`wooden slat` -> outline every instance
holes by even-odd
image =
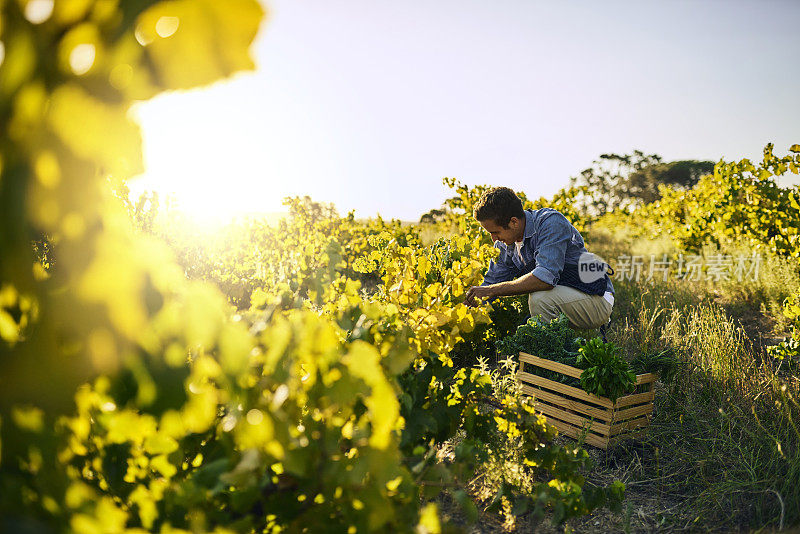
[[[610,410],[605,410],[568,399],[560,395],[555,394],[527,385],[523,384],[522,389],[522,393],[534,396],[534,401],[538,398],[549,403],[555,404],[569,410],[573,410],[595,418],[610,422],[612,419],[612,414]]]
[[[611,400],[604,397],[600,397],[588,393],[581,389],[563,384],[535,375],[525,372],[520,372],[517,375],[520,380],[552,390],[569,395],[578,399],[596,404],[608,408],[612,408],[613,404]]]
[[[621,408],[627,406],[638,404],[645,402],[654,401],[654,392],[650,391],[642,393],[629,395],[622,397],[618,398],[615,404],[615,408]]]
[[[551,405],[534,401],[534,409],[540,412],[547,416],[549,421],[551,417],[573,424],[582,429],[585,425],[592,432],[607,436],[610,434],[611,427],[608,425],[596,420],[587,419],[576,414],[567,412]]]
[[[522,352],[520,352],[519,357],[520,361],[563,374],[579,379],[583,371],[574,367],[565,364],[542,358]]]
[[[519,356],[520,362],[529,363],[540,367],[576,378],[580,378],[583,372],[583,370],[568,365],[532,355],[520,351]],[[653,382],[658,379],[658,375],[653,373],[647,373],[636,375],[635,385],[639,385]]]
[[[638,385],[648,383],[652,383],[658,378],[656,374],[652,373],[647,373],[645,374],[637,375],[635,384]]]
[[[635,385],[649,385],[644,393],[636,393],[618,398],[615,403],[609,399],[588,393],[582,389],[566,385],[525,371],[528,364],[579,379],[583,371],[572,366],[520,352],[519,357],[519,371],[516,376],[522,383],[522,392],[533,396],[535,409],[546,416],[549,423],[555,426],[563,434],[575,438],[584,433],[586,444],[605,449],[624,440],[636,438],[642,435],[644,429],[650,422],[650,415],[653,411],[654,387],[658,376],[653,373],[647,373],[636,376]]]
[[[570,425],[561,421],[548,419],[548,422],[557,428],[563,434],[573,438],[577,438],[583,433],[582,429]],[[608,445],[608,438],[598,436],[591,433],[586,433],[584,443],[605,449]]]
[[[610,436],[614,437],[618,435],[627,430],[633,430],[633,429],[646,427],[650,421],[649,417],[642,417],[633,419],[620,423],[611,426],[610,432]]]
[[[653,412],[653,403],[643,405],[614,412],[614,422],[619,422],[641,415],[647,414]]]

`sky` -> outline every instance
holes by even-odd
[[[145,189],[173,195],[186,210],[207,218],[227,218],[237,213],[280,212],[284,196],[310,195],[314,201],[333,202],[342,214],[354,209],[357,216],[415,220],[451,195],[441,178],[455,177],[467,184],[505,185],[533,197],[552,195],[604,153],[631,153],[635,148],[667,159],[760,159],[765,144],[772,141],[779,156],[800,140],[800,30],[800,2],[792,0],[714,1],[539,2],[530,0],[274,0],[263,3],[269,13],[251,50],[258,69],[195,91],[166,94],[137,106],[134,111],[143,128],[146,173],[129,184],[135,192]]]

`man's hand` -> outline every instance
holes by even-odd
[[[531,272],[521,277],[511,281],[501,282],[485,286],[472,286],[466,293],[465,304],[471,307],[479,305],[480,303],[479,299],[495,297],[501,297],[526,294],[537,291],[544,291],[553,289],[553,285],[546,283],[542,281]]]
[[[468,306],[473,307],[478,305],[481,303],[479,299],[489,298],[495,296],[494,288],[491,286],[472,286],[467,291],[464,303]]]

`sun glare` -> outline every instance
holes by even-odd
[[[252,144],[257,133],[225,112],[230,106],[230,98],[222,88],[216,86],[203,90],[172,93],[138,105],[133,111],[142,128],[145,172],[128,183],[134,200],[145,191],[155,191],[163,203],[169,196],[174,207],[193,220],[201,228],[216,228],[240,216],[271,216],[283,210],[270,180],[260,175],[258,158],[263,158],[263,152]]]

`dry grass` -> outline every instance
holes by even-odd
[[[654,419],[645,440],[639,444],[629,444],[605,454],[597,472],[588,475],[601,481],[617,474],[629,487],[629,503],[644,510],[652,494],[659,497],[651,508],[649,519],[638,522],[629,514],[631,530],[688,531],[731,531],[779,527],[800,523],[800,436],[793,422],[800,418],[800,408],[797,403],[798,381],[796,370],[780,370],[742,325],[742,316],[764,316],[769,308],[740,306],[733,314],[718,302],[727,289],[709,289],[698,283],[681,288],[670,282],[659,285],[619,284],[620,293],[628,297],[622,313],[611,329],[610,339],[625,346],[627,353],[672,349],[684,362],[683,371],[672,385],[658,389]],[[791,280],[797,274],[789,269],[771,275]],[[761,288],[779,287],[778,280],[763,280]],[[769,299],[781,298],[777,291]],[[769,300],[761,297],[760,305]]]

